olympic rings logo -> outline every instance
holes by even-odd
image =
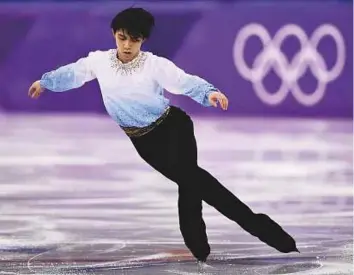
[[[258,97],[265,103],[272,105],[280,104],[291,91],[297,101],[305,106],[312,106],[320,102],[324,96],[327,84],[337,78],[341,73],[345,64],[345,43],[341,32],[334,26],[330,24],[324,24],[317,28],[309,39],[303,29],[297,25],[291,24],[283,26],[275,35],[273,40],[265,27],[259,24],[249,24],[242,28],[236,37],[233,49],[233,57],[235,65],[242,77],[251,82]],[[325,36],[329,36],[335,41],[337,52],[337,57],[335,65],[329,70],[324,59],[317,50],[318,45]],[[264,47],[262,51],[257,55],[251,67],[248,67],[244,59],[244,50],[247,40],[253,36],[259,37]],[[305,73],[308,68],[310,69],[318,81],[316,90],[312,93],[304,93],[298,85],[298,81]],[[290,62],[281,50],[281,46],[284,40],[290,36],[295,36],[300,42],[300,49]],[[280,88],[274,93],[268,92],[264,86],[263,81],[264,77],[269,73],[272,68],[282,81]]]

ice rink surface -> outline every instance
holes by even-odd
[[[256,212],[267,213],[297,239],[301,253],[282,254],[263,244],[209,206],[204,204],[204,215],[212,251],[206,266],[198,266],[185,248],[179,231],[177,212],[177,188],[175,184],[161,176],[141,160],[128,139],[111,119],[104,116],[74,115],[66,116],[0,115],[0,274],[41,274],[103,274],[149,274],[153,275],[172,274],[190,275],[195,274],[249,275],[258,274],[305,274],[314,275],[337,274],[353,274],[353,132],[352,121],[324,120],[202,118],[194,117],[196,134],[199,148],[199,163]]]

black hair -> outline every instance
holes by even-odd
[[[121,29],[127,32],[128,35],[134,38],[149,38],[153,28],[155,24],[155,20],[153,15],[149,12],[142,8],[135,8],[131,7],[120,12],[112,19],[111,24],[111,28],[114,33]]]

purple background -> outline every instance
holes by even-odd
[[[348,2],[326,3],[322,2],[306,3],[286,1],[288,2],[267,2],[267,4],[251,2],[233,3],[189,3],[155,3],[139,5],[152,11],[156,17],[157,26],[151,40],[146,43],[145,49],[169,58],[186,71],[201,76],[217,86],[229,97],[230,103],[229,110],[225,113],[217,109],[205,108],[188,98],[181,96],[170,96],[173,104],[177,104],[193,114],[211,115],[226,114],[233,116],[282,116],[335,117],[352,118],[353,107],[353,53],[352,3]],[[105,113],[100,93],[96,81],[86,84],[83,88],[60,94],[47,93],[39,101],[27,98],[27,92],[29,85],[47,71],[74,61],[92,50],[111,48],[115,45],[109,29],[110,20],[118,11],[131,5],[130,4],[94,3],[74,3],[20,4],[2,3],[0,7],[0,109],[6,112],[88,112]],[[283,26],[290,23],[298,24],[305,30],[308,36],[319,26],[325,23],[332,23],[341,31],[346,43],[346,64],[340,76],[328,84],[324,98],[314,106],[306,107],[297,102],[291,94],[279,105],[271,106],[264,103],[256,96],[251,83],[240,76],[233,62],[232,49],[235,38],[239,30],[248,23],[259,23],[265,26],[272,36]],[[318,49],[330,69],[336,60],[336,49],[332,39],[326,37],[320,44]],[[255,39],[251,39],[246,47],[245,58],[250,65],[263,46]],[[282,49],[289,59],[300,49],[298,40],[289,37],[282,45]],[[303,90],[309,93],[313,91],[318,83],[311,73],[307,73],[299,82]],[[280,84],[280,79],[271,73],[264,82],[269,91],[275,91]]]

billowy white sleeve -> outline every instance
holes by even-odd
[[[156,57],[154,64],[154,77],[161,87],[174,94],[179,94],[188,96],[197,102],[206,107],[211,105],[208,100],[209,94],[219,90],[202,78],[198,76],[186,73],[186,72],[177,66],[171,61],[165,58],[161,57]]]
[[[81,87],[86,83],[96,78],[95,74],[92,67],[93,63],[93,57],[94,53],[90,52],[86,57],[81,58],[75,62],[60,67],[52,71],[43,74],[40,80],[40,85],[44,88],[54,92],[62,92]]]

